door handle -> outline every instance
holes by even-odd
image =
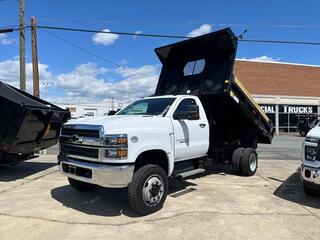
[[[202,128],[203,128],[207,125],[206,124],[202,123],[198,125]]]

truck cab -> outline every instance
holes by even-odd
[[[302,146],[302,151],[301,178],[304,186],[304,190],[306,194],[311,196],[320,194],[320,122],[318,125],[311,129],[308,133]]]
[[[61,131],[58,161],[61,173],[68,177],[70,185],[80,191],[88,191],[100,186],[118,188],[128,188],[128,200],[133,209],[142,214],[149,214],[161,209],[168,193],[168,178],[181,179],[204,172],[207,168],[217,164],[231,163],[236,173],[246,176],[253,176],[258,168],[257,143],[271,143],[273,132],[272,124],[241,83],[233,74],[233,67],[236,51],[237,39],[229,28],[212,33],[155,49],[163,66],[155,92],[152,96],[137,100],[112,116],[96,117],[71,121],[64,125]]]

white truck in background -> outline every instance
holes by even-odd
[[[315,127],[310,130],[306,136],[302,147],[302,151],[301,178],[303,182],[304,190],[306,194],[311,196],[320,195],[320,122]]]
[[[61,173],[68,177],[70,185],[80,191],[88,191],[94,189],[97,185],[114,188],[128,188],[128,199],[132,208],[143,215],[152,213],[162,208],[168,193],[168,178],[183,178],[204,172],[207,167],[219,163],[231,163],[235,171],[246,176],[254,175],[258,166],[257,143],[271,143],[273,135],[273,125],[233,74],[233,66],[236,54],[237,38],[228,27],[219,31],[156,49],[156,53],[163,65],[158,84],[154,96],[137,100],[113,116],[81,119],[68,122],[62,128],[60,138],[60,150],[58,161]]]

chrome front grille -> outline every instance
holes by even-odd
[[[104,131],[103,126],[95,125],[73,124],[68,124],[63,126],[61,130],[61,134],[59,139],[60,145],[60,153],[67,157],[79,158],[80,159],[92,161],[102,161],[100,150],[103,145],[103,141]]]
[[[68,128],[64,127],[63,129],[62,127],[61,135],[66,135],[73,136],[75,135],[81,137],[99,138],[100,137],[100,133],[99,129],[84,129]]]
[[[95,148],[88,148],[81,146],[75,146],[71,145],[61,144],[61,153],[65,155],[69,155],[85,157],[98,159],[99,157],[99,149]]]

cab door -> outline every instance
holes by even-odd
[[[172,120],[174,133],[175,149],[175,161],[179,161],[187,159],[195,158],[204,156],[207,153],[209,145],[209,125],[203,108],[200,101],[198,99],[188,98],[183,98],[180,102],[176,108],[172,116]],[[189,109],[198,109],[198,117],[179,117],[181,118],[175,117],[178,115],[183,116]]]

